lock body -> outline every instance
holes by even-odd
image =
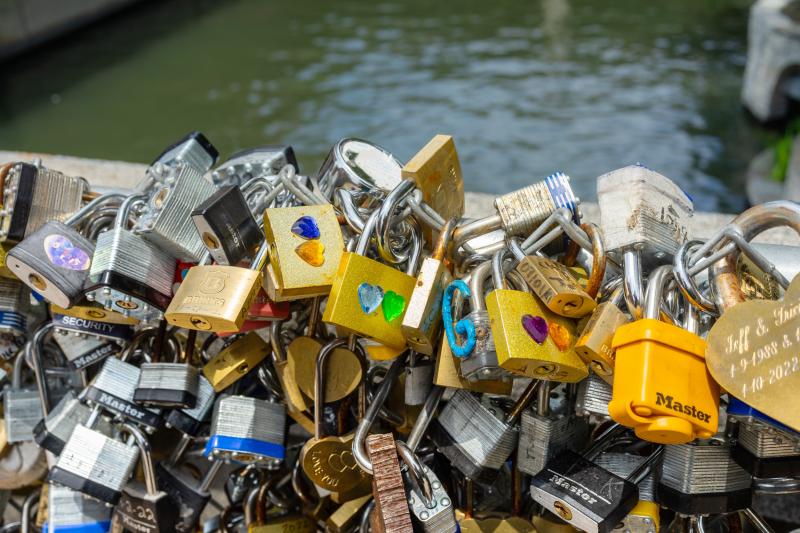
[[[165,419],[165,425],[176,429],[187,435],[195,437],[198,435],[203,425],[208,419],[212,411],[216,397],[216,393],[210,382],[202,375],[197,375],[197,394],[194,407],[190,408],[176,409],[170,410]]]
[[[170,323],[183,328],[205,331],[225,332],[238,331],[246,319],[250,306],[261,286],[262,275],[260,271],[221,265],[200,265],[190,269],[175,295],[164,316]]]
[[[470,380],[464,377],[461,367],[465,359],[461,359],[454,356],[446,338],[439,343],[439,354],[436,359],[434,371],[434,384],[440,386],[468,390],[475,392],[503,395],[510,395],[513,384],[512,380]]]
[[[212,417],[210,437],[205,449],[205,455],[211,458],[231,460],[242,463],[276,464],[284,460],[285,454],[285,423],[286,413],[284,405],[245,396],[225,396],[217,401]]]
[[[599,419],[607,419],[609,416],[608,405],[612,398],[612,386],[596,374],[592,373],[588,378],[579,384],[578,389],[578,394],[576,400],[575,411],[578,416]]]
[[[70,438],[75,427],[86,423],[90,417],[91,409],[77,399],[70,390],[49,413],[46,417],[39,421],[33,430],[34,440],[41,447],[57,455],[61,454],[66,443]],[[94,427],[103,434],[110,434],[111,427],[104,417],[98,417]]]
[[[5,424],[6,440],[9,444],[34,440],[34,427],[42,420],[43,416],[41,401],[37,392],[32,390],[9,389],[4,392],[3,403]]]
[[[615,334],[612,346],[616,351],[615,375],[612,400],[608,407],[610,416],[619,423],[634,428],[638,437],[648,441],[666,444],[680,444],[699,438],[709,438],[717,431],[720,386],[711,378],[705,364],[705,342],[697,336],[681,328],[653,319],[643,319],[620,327]]]
[[[416,279],[402,272],[355,253],[344,252],[331,288],[329,299],[323,315],[323,321],[337,326],[348,332],[364,336],[392,348],[402,348],[407,345],[401,327],[402,319],[415,284]]]
[[[618,328],[629,322],[628,318],[613,302],[603,302],[595,308],[591,315],[575,345],[575,351],[592,370],[609,384],[613,383],[613,373],[615,361],[615,351],[612,347],[613,336]]]
[[[577,318],[587,315],[596,307],[596,302],[583,289],[567,267],[551,259],[537,256],[525,256],[516,268],[537,296],[547,307],[552,312],[564,317]]]
[[[448,286],[452,280],[452,276],[442,260],[431,258],[425,258],[422,263],[414,289],[409,300],[408,308],[402,320],[402,330],[408,345],[417,352],[433,356],[436,343],[439,339],[441,320],[441,306],[444,287]]]
[[[110,526],[111,509],[103,503],[72,489],[54,484],[48,484],[47,489],[47,519],[43,526],[42,530],[48,533],[71,532],[80,533],[84,532],[90,533],[94,532],[99,533],[107,531]]]
[[[527,410],[521,415],[519,445],[517,449],[517,464],[520,471],[530,475],[535,475],[543,469],[548,461],[563,450],[578,451],[586,441],[589,435],[589,428],[585,421],[574,416],[543,416]]]
[[[506,370],[531,378],[569,382],[578,382],[588,375],[587,367],[576,354],[573,347],[575,340],[575,325],[572,321],[556,315],[544,307],[533,295],[521,291],[498,289],[486,296],[486,305],[491,321],[491,326],[499,365]],[[530,322],[536,322],[545,332],[545,338],[534,338],[526,326]]]
[[[216,191],[192,211],[191,217],[202,241],[214,260],[221,265],[236,265],[255,251],[262,239],[262,234],[239,187],[227,186]]]
[[[274,278],[274,300],[279,301],[325,295],[330,291],[333,280],[337,273],[344,249],[341,230],[332,204],[268,209],[264,212],[264,231],[267,239],[270,243],[270,264]]]
[[[140,425],[148,431],[153,431],[161,425],[162,420],[159,411],[145,408],[133,402],[133,397],[140,374],[140,368],[115,358],[106,358],[101,370],[82,393],[82,398],[113,413]]]
[[[187,408],[194,407],[197,400],[198,378],[198,370],[192,365],[180,363],[162,363],[142,363],[140,367],[140,375],[133,398],[135,402],[148,406]]]
[[[126,485],[116,507],[112,520],[112,531],[127,531],[139,533],[164,533],[174,531],[179,519],[179,508],[174,500],[165,492],[160,490],[153,494],[148,493],[144,484],[137,481],[132,481]]]
[[[216,392],[221,392],[258,365],[270,352],[270,348],[256,332],[249,332],[242,338],[235,341],[223,349],[203,367],[203,373]]]

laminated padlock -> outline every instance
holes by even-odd
[[[575,352],[576,324],[571,320],[555,314],[542,304],[537,297],[527,292],[508,289],[503,272],[503,251],[497,251],[492,260],[492,273],[495,289],[486,296],[486,305],[497,353],[498,364],[508,371],[531,378],[567,382],[577,382],[589,375],[586,366]]]
[[[109,530],[112,509],[102,502],[67,487],[56,484],[47,484],[47,518],[41,530],[49,533],[74,532],[78,533],[87,532],[104,532]]]
[[[197,393],[195,405],[191,408],[175,409],[170,410],[164,420],[166,426],[174,428],[186,435],[197,437],[204,423],[208,421],[211,412],[212,412],[216,397],[216,392],[211,384],[204,375],[198,375]]]
[[[218,151],[211,143],[204,134],[198,131],[195,131],[188,134],[165,149],[153,162],[151,166],[159,165],[172,166],[176,166],[179,162],[189,165],[201,174],[207,172],[216,162],[219,155]]]
[[[115,342],[109,341],[97,336],[71,332],[57,329],[54,335],[55,340],[61,349],[70,367],[79,370],[86,368],[105,359],[107,357],[118,354],[121,350],[121,346]]]
[[[689,442],[697,438],[710,438],[717,430],[720,388],[711,377],[705,363],[705,343],[697,334],[659,320],[661,296],[672,270],[671,264],[654,269],[650,276],[646,294],[644,318],[618,328],[614,335],[612,346],[616,351],[615,374],[612,399],[608,406],[610,416],[619,423],[634,428],[637,436],[641,439],[664,444],[679,444]]]
[[[38,391],[31,389],[23,389],[23,379],[22,375],[25,357],[24,352],[19,352],[14,363],[11,386],[3,395],[3,407],[6,444],[11,444],[34,440],[35,427],[43,417],[43,401]]]
[[[455,517],[453,501],[434,472],[419,460],[409,446],[402,442],[398,442],[397,447],[400,457],[408,466],[405,472],[405,486],[406,494],[413,524],[421,531],[427,533],[455,533],[459,529]]]
[[[652,469],[637,485],[639,494],[637,504],[624,518],[621,523],[624,530],[633,533],[658,533],[660,529],[660,509],[655,497],[655,473]],[[635,454],[612,452],[603,452],[594,460],[597,465],[623,478],[627,478],[646,458]]]
[[[27,318],[26,314],[29,310],[30,292],[20,280],[4,279],[0,279],[0,334],[5,334],[20,337],[26,337],[28,332],[27,325]]]
[[[34,440],[38,445],[56,455],[60,455],[66,443],[70,438],[75,427],[80,424],[85,425],[91,417],[92,410],[78,399],[72,391],[68,391],[56,405],[33,429]],[[99,417],[95,423],[95,427],[104,434],[110,434],[111,427],[104,417]]]
[[[276,176],[281,169],[287,165],[292,165],[297,173],[301,172],[292,146],[288,145],[281,146],[275,145],[267,145],[243,150],[235,153],[217,167],[211,174],[212,181],[219,187],[231,185],[236,186],[242,186],[251,179],[266,176]]]
[[[230,460],[241,463],[257,463],[271,465],[279,464],[285,457],[286,408],[281,404],[244,396],[223,396],[216,402],[213,413],[209,440],[204,453],[208,458]]]
[[[332,205],[328,204],[294,207],[265,209],[263,220],[266,239],[270,244],[270,267],[273,278],[267,277],[266,290],[271,299],[277,302],[296,299],[327,295],[330,291],[344,251],[341,229]]]
[[[235,186],[226,186],[216,191],[192,211],[191,218],[203,243],[215,261],[222,265],[236,265],[254,252],[261,243],[263,236],[241,189]]]
[[[344,252],[333,282],[322,320],[346,331],[370,338],[389,347],[399,349],[405,347],[406,341],[401,329],[402,319],[416,281],[408,272],[415,272],[416,264],[414,257],[408,260],[409,264],[405,273],[366,257],[365,254],[380,211],[375,210],[367,222],[354,252]]]
[[[585,417],[589,417],[591,421],[598,420],[606,420],[609,418],[608,405],[611,400],[613,395],[612,386],[595,373],[591,373],[588,378],[579,384],[575,406],[575,411],[578,416]]]
[[[69,177],[57,171],[26,163],[16,163],[9,169],[2,182],[2,209],[0,213],[0,240],[5,241],[18,242],[32,234],[49,221],[63,221],[80,209],[83,196],[87,189],[87,181],[79,177]]]
[[[264,241],[255,256],[249,268],[221,265],[199,265],[191,268],[165,312],[165,318],[172,324],[184,328],[202,331],[227,332],[238,331],[244,322],[251,305],[261,287],[263,278],[263,269],[268,257],[268,242]]]
[[[770,417],[730,395],[727,410],[728,420],[739,422],[736,445],[731,452],[733,459],[753,476],[759,478],[771,478],[793,476],[800,474],[800,434]]]
[[[220,470],[225,464],[221,461],[213,461],[206,472],[199,481],[178,470],[175,466],[160,462],[156,463],[156,473],[159,487],[168,493],[173,499],[178,508],[179,519],[175,526],[175,530],[181,533],[188,533],[196,531],[201,514],[211,497],[210,488]]]

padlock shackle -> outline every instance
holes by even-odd
[[[407,467],[407,471],[412,482],[421,494],[425,506],[430,509],[436,507],[436,503],[431,482],[426,473],[424,467],[419,459],[406,443],[398,440],[395,443],[398,456],[401,458]]]
[[[281,340],[282,319],[271,322],[269,335],[272,352],[273,361],[278,362],[286,362],[286,353]]]
[[[492,261],[488,260],[475,267],[469,275],[469,279],[468,284],[470,292],[470,303],[471,311],[486,311],[486,306],[484,296],[484,285],[486,281],[492,274]]]
[[[370,214],[365,223],[363,230],[358,238],[354,252],[359,255],[366,255],[366,254],[372,234],[375,230],[380,212],[376,210]]]
[[[110,204],[118,199],[120,204],[124,203],[124,200],[128,198],[126,195],[118,193],[107,193],[94,199],[85,205],[71,216],[65,220],[64,224],[69,227],[73,228],[100,209],[102,207],[106,207],[106,204]]]
[[[644,315],[644,307],[645,295],[642,278],[642,268],[640,251],[634,248],[630,248],[623,251],[623,281],[624,295],[627,308],[634,320],[642,319]]]
[[[385,198],[380,207],[378,217],[376,224],[376,243],[379,256],[386,262],[393,265],[399,264],[408,260],[408,256],[404,254],[397,254],[392,248],[389,243],[390,239],[390,231],[396,218],[395,211],[416,188],[416,183],[412,180],[403,178]]]
[[[31,341],[26,344],[26,357],[29,353],[30,358],[29,361],[32,367],[36,381],[37,388],[44,416],[49,415],[51,404],[49,390],[47,383],[43,358],[45,338],[55,329],[54,322],[47,322],[38,328]],[[16,376],[16,364],[15,366],[15,378]]]
[[[117,213],[113,228],[115,230],[126,230],[129,217],[131,211],[136,204],[145,204],[149,197],[145,194],[139,194],[137,195],[130,195],[122,202]]]
[[[766,520],[763,519],[752,507],[748,507],[741,512],[748,521],[753,525],[755,529],[761,533],[775,533],[775,531]]]
[[[327,199],[317,194],[295,180],[296,174],[296,170],[293,165],[287,164],[278,172],[278,178],[283,185],[305,205],[324,205],[329,203]]]
[[[423,436],[434,416],[445,391],[445,387],[434,384],[407,438],[407,444],[412,452],[416,452],[419,445],[422,440]]]
[[[361,368],[362,377],[359,387],[359,413],[364,412],[364,405],[366,401],[366,377],[368,369],[366,352],[362,345],[352,335],[350,339],[340,338],[334,339],[326,344],[320,351],[316,359],[314,382],[315,399],[314,406],[314,413],[315,439],[319,440],[325,437],[322,426],[325,392],[326,365],[331,354],[338,348],[345,348],[357,357]]]
[[[505,278],[505,274],[503,270],[503,262],[507,249],[497,250],[492,257],[491,262],[491,266],[492,278],[495,289],[510,289]]]
[[[626,432],[628,428],[620,424],[615,422],[599,435],[588,449],[581,454],[588,459],[591,460],[598,454],[604,450],[612,444],[616,438]]]
[[[667,284],[673,276],[673,264],[659,266],[652,271],[649,276],[645,295],[644,318],[659,320],[661,315],[661,301]]]
[[[702,246],[703,242],[699,240],[689,240],[682,244],[676,253],[674,259],[674,271],[675,279],[680,290],[686,300],[693,306],[705,312],[716,316],[719,314],[716,302],[702,292],[695,282],[693,277],[690,273],[688,263],[690,252],[694,249]]]
[[[347,225],[357,234],[363,233],[365,225],[365,220],[359,212],[354,196],[356,192],[345,189],[337,189],[335,195],[336,195],[337,205],[341,212]]]
[[[414,217],[410,217],[405,220],[411,227],[411,250],[406,256],[406,266],[405,273],[410,276],[416,277],[422,253],[424,242],[421,227]]]
[[[659,460],[663,456],[665,448],[664,445],[659,445],[655,451],[650,454],[647,458],[638,465],[634,469],[625,479],[638,485],[650,472],[653,464]]]
[[[408,349],[394,359],[385,377],[357,428],[353,439],[352,452],[356,463],[368,474],[373,475],[372,464],[365,447],[365,442],[371,427],[377,419],[379,411],[386,399],[392,387],[404,369],[409,350]],[[315,430],[317,425],[316,415],[318,400],[315,404]],[[316,398],[321,398],[321,387],[316,392]],[[367,374],[366,369],[362,367],[363,376]]]
[[[605,246],[600,228],[595,223],[584,223],[579,226],[587,235],[591,241],[591,249],[585,249],[592,255],[592,263],[591,272],[586,286],[585,291],[591,298],[596,298],[605,275],[607,260]],[[574,265],[579,253],[583,249],[576,241],[570,240],[567,250],[562,260],[565,265],[569,267]]]
[[[147,494],[153,496],[158,493],[158,489],[155,470],[151,453],[151,447],[143,432],[137,427],[129,423],[123,423],[121,433],[126,433],[133,438],[139,450],[139,457],[141,462]]]
[[[553,385],[549,382],[543,382],[539,389],[538,389],[536,410],[538,415],[542,417],[547,417],[550,413],[550,393]]]
[[[505,424],[510,426],[516,424],[523,411],[528,407],[537,394],[538,389],[543,386],[543,380],[532,380],[527,386],[512,407],[505,419]]]

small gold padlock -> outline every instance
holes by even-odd
[[[622,301],[623,293],[620,287],[612,295],[611,299],[598,305],[591,314],[575,345],[575,351],[587,365],[605,381],[613,385],[613,375],[615,356],[615,351],[612,347],[612,340],[617,329],[630,321],[627,315],[620,310],[619,305]]]
[[[510,246],[519,261],[516,269],[538,297],[553,313],[570,318],[576,318],[584,316],[591,312],[596,306],[594,299],[586,293],[567,267],[548,258],[536,256],[518,255],[522,250],[518,247]]]
[[[273,359],[273,365],[285,398],[287,413],[291,418],[308,432],[313,434],[314,428],[314,423],[306,413],[309,409],[309,403],[301,391],[295,379],[295,374],[288,366],[288,361],[280,333],[281,321],[274,321],[270,328],[270,341]]]
[[[203,374],[217,392],[224,390],[257,366],[270,352],[270,346],[262,340],[256,332],[249,332],[223,349],[203,367]]]
[[[431,255],[424,259],[402,323],[402,330],[408,345],[417,352],[433,356],[436,347],[434,343],[440,339],[439,335],[441,323],[441,307],[443,292],[452,279],[452,274],[445,263],[445,259],[448,254],[448,245],[455,227],[455,219],[451,219],[443,226]]]
[[[401,327],[403,317],[416,281],[414,277],[364,256],[371,235],[375,228],[380,211],[376,210],[369,218],[359,239],[355,252],[344,252],[342,259],[332,285],[327,305],[323,317],[323,321],[334,325],[348,332],[370,338],[392,348],[402,348],[407,345]],[[409,259],[409,270],[413,270],[415,266],[413,259]]]
[[[557,315],[544,306],[535,296],[526,292],[507,289],[502,265],[504,250],[500,250],[492,258],[492,273],[496,289],[487,295],[486,302],[499,366],[511,372],[537,379],[567,382],[577,382],[588,376],[588,369],[575,351],[576,327],[573,321]]]
[[[330,289],[344,250],[344,245],[340,226],[332,204],[268,209],[264,212],[264,228],[266,239],[270,244],[270,271],[266,279],[266,292],[274,302],[327,295]]]
[[[265,240],[257,253],[249,269],[224,265],[198,265],[190,268],[164,315],[168,322],[179,327],[203,331],[224,332],[238,331],[244,322],[253,301],[262,285],[263,275],[262,270],[268,257],[269,246]]]
[[[62,308],[54,304],[49,304],[51,315],[56,314],[89,320],[122,325],[135,325],[139,323],[139,320],[133,317],[127,317],[120,313],[95,305],[75,305],[67,309]]]

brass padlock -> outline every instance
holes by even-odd
[[[502,249],[492,257],[492,273],[496,289],[485,298],[499,365],[509,371],[532,378],[566,382],[577,382],[588,376],[588,369],[575,352],[576,326],[573,322],[550,311],[533,295],[526,292],[506,289],[502,263],[505,254]]]
[[[266,290],[271,299],[278,302],[328,294],[344,251],[344,245],[340,226],[332,205],[318,205],[265,209],[263,221],[266,239],[270,244],[270,273],[266,280]]]
[[[607,383],[613,384],[613,375],[615,356],[615,350],[611,347],[614,334],[619,327],[630,322],[628,316],[619,308],[624,296],[622,288],[618,288],[613,293],[610,300],[599,304],[591,314],[575,345],[575,351],[587,365]]]
[[[179,327],[203,331],[224,332],[238,331],[243,324],[253,301],[262,285],[263,275],[262,270],[268,256],[268,244],[266,240],[259,249],[249,269],[224,265],[200,265],[190,268],[164,315],[168,322]]]
[[[408,345],[417,352],[433,356],[436,346],[436,342],[440,340],[441,312],[441,305],[443,292],[452,279],[452,275],[445,261],[448,254],[448,245],[455,226],[455,219],[450,219],[441,230],[436,244],[430,256],[424,259],[402,323],[402,330]]]
[[[376,210],[370,216],[358,241],[355,252],[345,252],[332,285],[330,295],[323,317],[323,321],[337,326],[345,331],[373,339],[392,348],[402,348],[407,344],[401,328],[403,318],[416,281],[414,277],[364,256],[372,233],[375,229],[380,211]],[[407,271],[414,271],[421,247],[417,236],[415,257],[409,257]]]
[[[228,387],[258,365],[270,352],[270,348],[256,332],[250,332],[223,349],[203,367],[203,373],[216,392],[220,392]]]
[[[288,361],[281,334],[281,321],[274,321],[270,327],[270,342],[272,350],[272,360],[274,369],[281,387],[286,405],[287,414],[309,433],[314,433],[314,422],[305,412],[309,410],[310,404],[298,386],[294,371],[288,367]]]

